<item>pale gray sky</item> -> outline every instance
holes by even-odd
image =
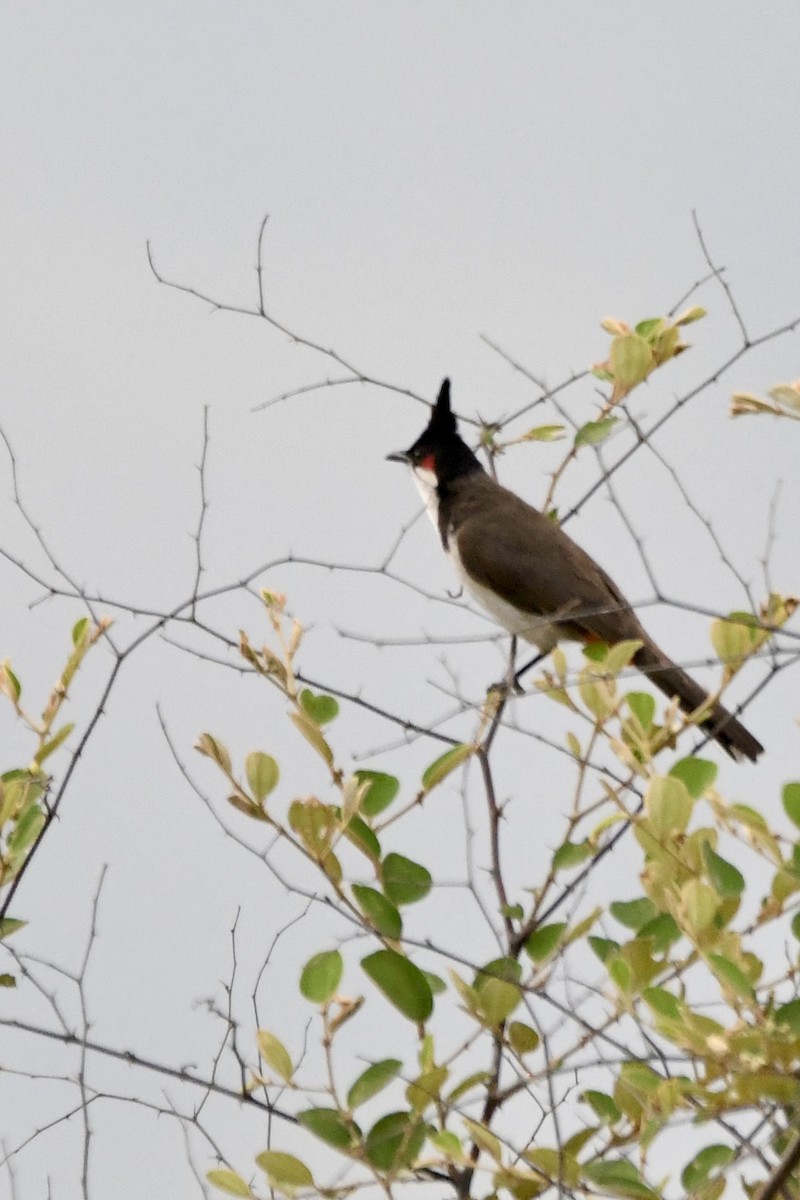
[[[287,553],[376,566],[417,507],[409,480],[383,456],[414,441],[426,417],[417,401],[371,386],[337,387],[254,413],[266,399],[342,372],[251,317],[231,315],[157,285],[147,265],[146,240],[162,273],[243,308],[256,303],[255,242],[265,213],[265,290],[270,314],[296,332],[335,350],[366,373],[431,398],[449,373],[460,413],[500,419],[538,394],[479,338],[484,333],[551,386],[606,354],[605,315],[634,321],[665,311],[707,271],[690,216],[694,208],[754,337],[800,316],[800,225],[797,221],[800,15],[794,0],[759,7],[737,0],[656,8],[638,3],[321,2],[43,2],[5,8],[0,59],[4,136],[1,426],[15,451],[22,496],[56,558],[85,589],[147,609],[166,610],[191,594],[204,405],[210,410],[204,583],[227,584]],[[216,994],[229,969],[229,929],[240,905],[243,1007],[274,932],[300,909],[255,860],[225,839],[177,771],[157,724],[157,701],[178,749],[210,796],[223,801],[221,781],[190,749],[201,729],[219,732],[238,756],[257,746],[282,759],[288,795],[324,784],[266,689],[153,640],[127,664],[101,727],[14,909],[31,920],[17,947],[75,970],[80,960],[100,868],[109,863],[88,994],[96,1039],[166,1061],[207,1063],[219,1027],[194,1002]],[[787,422],[728,419],[731,390],[759,390],[800,375],[797,333],[757,349],[670,424],[656,442],[759,595],[770,499],[782,479],[771,564],[776,588],[797,590],[798,431]],[[427,721],[448,709],[440,648],[382,652],[334,636],[336,627],[384,636],[485,632],[484,622],[423,601],[384,579],[287,567],[258,581],[288,591],[296,615],[313,626],[302,661],[306,671]],[[641,454],[616,482],[665,592],[715,610],[744,606],[742,593],[663,471]],[[197,1195],[178,1129],[140,1109],[96,1106],[90,1194],[127,1197]],[[0,561],[0,656],[10,656],[33,708],[49,687],[81,605],[57,599],[30,607],[43,593],[5,558]],[[646,426],[739,347],[738,331],[718,285],[697,294],[711,316],[688,331],[693,349],[637,393],[631,407]],[[62,1124],[15,1159],[19,1197],[79,1195],[80,1128]],[[570,527],[634,600],[652,594],[635,547],[602,495]],[[768,750],[762,799],[796,769],[796,685],[788,671],[748,716]],[[76,1100],[67,1088],[0,1076],[0,1110],[7,1149]],[[13,504],[10,462],[0,447],[0,547],[49,579],[54,574]],[[402,548],[397,567],[438,595],[454,585],[427,523],[417,523]],[[536,503],[563,449],[533,447],[505,456],[503,478]],[[648,619],[677,658],[708,655],[706,622],[677,611]],[[342,756],[376,750],[396,737],[355,710],[334,726]],[[473,691],[499,673],[496,649],[446,646],[447,663]],[[301,1037],[306,1009],[284,1016],[307,945],[300,940],[276,967],[274,1013]],[[261,1123],[220,1109],[226,1149],[245,1166],[265,1143]],[[239,592],[208,612],[217,627],[266,635],[257,604]],[[64,1054],[2,1034],[4,1063],[68,1071]],[[79,724],[93,711],[110,660],[101,648],[77,685],[72,709]],[[533,742],[509,766],[509,791],[524,770],[558,796],[557,768]],[[418,745],[373,760],[414,783],[435,750]],[[5,706],[0,709],[3,770],[31,752]],[[590,379],[567,395],[577,422],[592,418],[597,399]],[[561,506],[577,499],[594,476],[589,458],[564,480]],[[19,989],[0,1008],[47,1019],[45,1006]],[[128,1075],[99,1065],[94,1084],[125,1091]],[[725,767],[725,782],[744,799],[753,775]],[[512,428],[559,419],[545,406]],[[119,619],[121,645],[146,623]],[[435,814],[404,836],[430,839]],[[439,802],[448,818],[459,811],[456,791]],[[197,1166],[214,1165],[198,1142]]]

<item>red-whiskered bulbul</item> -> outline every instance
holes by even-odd
[[[562,639],[613,644],[626,640],[642,641],[633,662],[670,698],[676,697],[682,709],[690,714],[707,702],[707,692],[657,647],[612,579],[556,523],[491,478],[458,433],[456,420],[450,408],[450,382],[445,378],[427,427],[408,451],[389,454],[389,460],[407,462],[444,547],[466,589],[509,632],[537,646],[543,657]],[[730,712],[717,702],[702,725],[733,758],[756,760],[764,748]]]

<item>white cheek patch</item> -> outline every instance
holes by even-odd
[[[426,510],[435,528],[439,533],[438,516],[439,502],[437,492],[437,479],[435,473],[421,466],[414,466],[412,470],[414,481],[421,496]]]

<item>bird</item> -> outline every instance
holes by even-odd
[[[450,401],[450,379],[444,378],[427,427],[408,450],[386,455],[389,461],[407,463],[449,560],[467,591],[510,634],[536,646],[540,653],[528,667],[547,655],[563,640],[612,645],[629,639],[642,642],[632,660],[669,699],[676,698],[683,711],[692,714],[709,700],[706,690],[663,652],[644,628],[633,609],[608,573],[553,520],[492,478],[460,435]],[[701,725],[733,759],[756,761],[764,747],[733,714],[716,701]]]

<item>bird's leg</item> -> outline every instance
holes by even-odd
[[[515,691],[520,692],[523,690],[520,684],[521,677],[541,661],[547,656],[547,652],[540,652],[519,669],[513,676],[511,680],[511,685]],[[512,659],[512,667],[513,665],[513,657]]]
[[[504,678],[490,686],[489,691],[498,691],[506,695],[513,693],[521,694],[522,690],[518,682],[518,675],[514,672],[517,648],[517,636],[512,634],[508,664]]]
[[[506,681],[506,685],[508,692],[520,690],[517,684],[515,673],[514,671],[518,646],[518,640],[516,635],[512,635],[510,647]]]

